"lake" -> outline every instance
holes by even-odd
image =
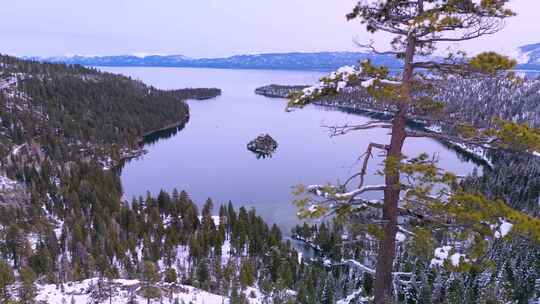
[[[311,84],[324,74],[317,72],[208,69],[134,67],[130,68],[101,68],[106,71],[127,75],[162,89],[174,89],[192,87],[216,87],[222,89],[222,97],[203,101],[188,101],[190,108],[190,119],[185,128],[171,137],[146,144],[148,153],[141,158],[128,161],[123,168],[121,176],[125,199],[146,195],[147,191],[155,194],[162,189],[170,191],[174,188],[187,191],[193,200],[202,205],[208,198],[212,198],[215,206],[231,200],[235,206],[252,207],[269,222],[277,222],[286,232],[299,221],[296,217],[296,208],[292,203],[292,187],[299,184],[322,184],[345,179],[359,170],[359,159],[370,141],[384,143],[388,141],[387,130],[377,130],[363,131],[338,137],[330,137],[323,125],[366,122],[368,118],[335,110],[313,106],[289,113],[285,112],[286,100],[268,98],[254,94],[255,88],[270,84]],[[406,142],[405,149],[407,156],[415,156],[423,152],[438,154],[441,166],[460,174],[470,173],[476,165],[438,142],[428,139],[410,139]],[[261,133],[269,133],[280,145],[272,158],[259,159],[246,148],[247,143]],[[374,174],[380,168],[380,159],[375,159],[371,161],[370,173]],[[383,179],[379,176],[370,175],[367,183],[378,183]]]

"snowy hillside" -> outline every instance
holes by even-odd
[[[126,303],[146,303],[147,299],[143,298],[143,286],[139,280],[124,280],[120,279],[109,282],[98,278],[94,278],[76,282],[70,282],[59,285],[50,284],[42,285],[36,285],[37,291],[37,295],[35,299],[37,303],[57,304],[70,303],[84,304],[89,303],[111,303],[115,304]],[[167,304],[178,303],[209,304],[227,304],[231,302],[229,298],[214,294],[189,286],[177,284],[167,284],[165,283],[158,286],[162,296],[156,298],[151,302]],[[249,288],[243,292],[250,304],[256,304],[263,303],[263,297],[257,289]]]

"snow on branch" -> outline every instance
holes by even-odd
[[[346,265],[354,267],[371,274],[375,274],[376,270],[363,264],[353,259],[345,259],[340,262],[331,264],[332,263],[327,263],[330,261],[326,261],[327,266],[328,265],[335,266],[342,266]],[[404,276],[410,276],[413,274],[410,272],[392,272],[393,277]]]
[[[360,289],[352,293],[345,298],[337,301],[336,304],[349,304],[358,297],[362,294],[362,290]],[[356,303],[369,303],[369,299],[365,297],[359,297],[361,298],[357,299]]]
[[[497,224],[489,225],[492,230],[496,239],[503,238],[510,233],[513,227],[513,224],[509,222],[504,219],[499,219],[499,223]]]
[[[453,267],[459,267],[461,262],[465,262],[465,263],[469,262],[465,255],[454,251],[453,246],[444,246],[436,248],[434,252],[434,257],[430,262],[431,267],[439,266],[443,266],[445,261],[448,260]]]
[[[341,262],[332,264],[331,266],[342,266],[346,265],[358,268],[363,271],[371,274],[375,274],[375,269],[374,269],[363,264],[357,261],[352,259],[347,259],[349,260],[342,260]]]
[[[361,86],[367,88],[375,86],[394,86],[401,85],[401,82],[392,79],[388,79],[388,71],[383,68],[374,68],[369,61],[365,61],[357,66],[344,66],[326,76],[321,78],[318,84],[304,89],[299,92],[291,94],[289,98],[288,110],[293,107],[302,107],[322,97],[338,94],[346,88],[353,86]]]
[[[318,196],[329,199],[342,200],[348,200],[353,199],[359,195],[367,192],[374,191],[383,191],[386,189],[386,185],[371,185],[363,186],[355,190],[339,193],[337,188],[333,186],[315,185],[311,185],[307,187],[308,191]]]

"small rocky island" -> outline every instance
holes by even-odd
[[[255,153],[259,157],[265,157],[270,156],[274,153],[278,146],[277,142],[268,134],[262,134],[247,144],[247,149]]]

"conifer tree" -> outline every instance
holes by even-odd
[[[343,184],[329,185],[299,186],[297,193],[300,197],[296,202],[303,217],[318,217],[331,214],[349,218],[368,237],[378,241],[375,270],[356,262],[350,264],[374,275],[374,300],[376,304],[389,303],[396,300],[397,292],[392,286],[416,284],[414,273],[395,272],[396,243],[404,241],[423,242],[419,237],[436,239],[432,232],[439,232],[437,240],[441,245],[437,255],[445,257],[434,264],[456,270],[468,263],[479,265],[490,242],[510,234],[525,235],[540,241],[540,221],[512,209],[503,202],[490,200],[478,193],[468,193],[461,187],[459,178],[450,172],[438,168],[436,159],[426,154],[407,159],[403,149],[406,139],[423,137],[451,141],[475,147],[532,153],[540,150],[540,132],[522,124],[498,120],[489,121],[488,127],[481,128],[443,116],[444,103],[434,99],[430,92],[435,84],[434,77],[443,80],[449,75],[495,77],[514,67],[515,61],[490,51],[470,58],[462,52],[452,53],[442,60],[425,60],[426,56],[432,55],[441,43],[467,41],[496,33],[502,28],[504,19],[515,15],[508,7],[509,0],[361,0],[347,16],[348,20],[359,20],[370,33],[385,33],[393,36],[390,50],[380,51],[371,43],[358,45],[379,54],[393,55],[404,63],[401,75],[393,76],[386,67],[375,67],[368,60],[355,67],[345,67],[321,79],[320,84],[290,96],[289,108],[302,107],[328,95],[338,94],[347,87],[364,88],[374,98],[393,113],[392,119],[373,120],[364,124],[333,126],[329,128],[332,135],[341,135],[356,131],[381,128],[391,131],[389,143],[369,143],[360,170]],[[377,150],[384,154],[383,185],[365,185],[365,179],[369,160]],[[449,126],[449,132],[426,132],[407,128],[407,122],[417,116]],[[367,193],[382,193],[382,200],[374,201],[363,198]],[[351,190],[352,182],[359,184]]]
[[[197,279],[199,286],[203,289],[208,290],[209,286],[210,274],[208,266],[208,260],[204,259],[201,259],[197,265],[196,271]]]
[[[34,283],[36,279],[36,275],[30,267],[21,267],[19,273],[21,284],[19,288],[19,299],[22,304],[27,304],[34,303],[34,298],[36,295],[36,289]]]
[[[6,301],[10,298],[7,292],[7,286],[15,282],[15,277],[11,268],[10,265],[3,261],[0,261],[0,299],[2,299]]]
[[[251,261],[247,259],[245,259],[241,262],[240,271],[240,281],[242,289],[246,289],[245,288],[253,285],[255,280],[255,271]]]
[[[144,283],[144,288],[143,292],[144,296],[149,304],[151,299],[160,297],[161,293],[159,289],[153,285],[158,282],[160,278],[159,277],[159,273],[157,267],[153,262],[149,261],[144,261],[143,266],[142,278]]]
[[[12,258],[14,263],[14,267],[18,267],[20,263],[24,240],[25,240],[22,235],[22,232],[18,224],[13,224],[7,228],[7,232],[5,236],[5,244]]]
[[[168,283],[176,283],[177,279],[177,274],[175,269],[173,268],[168,268],[165,273],[165,276],[164,281]]]

